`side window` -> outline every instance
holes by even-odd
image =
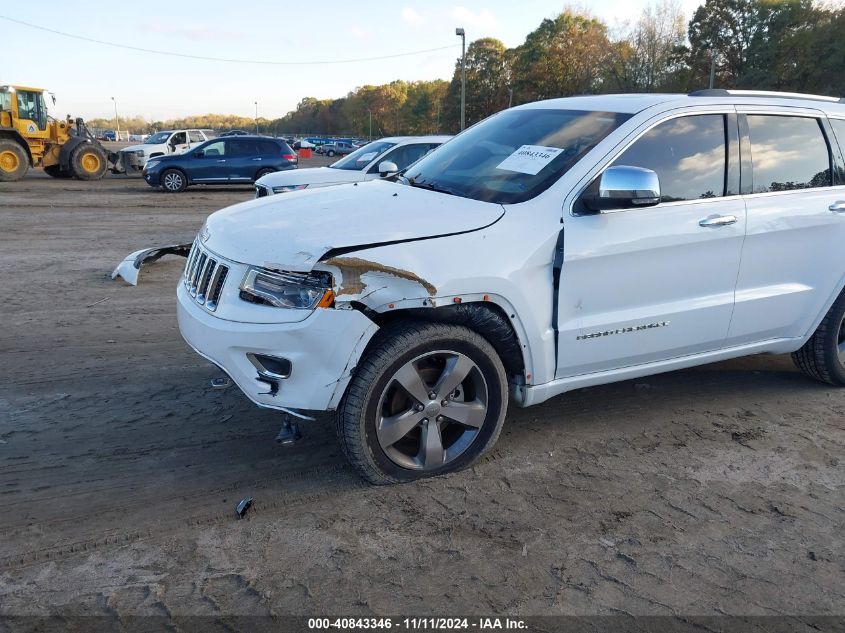
[[[613,165],[633,166],[649,169],[657,173],[661,189],[661,201],[667,202],[719,197],[724,196],[727,161],[727,150],[724,115],[708,115],[678,117],[659,124],[647,132],[614,161]]]
[[[204,156],[209,157],[218,156],[222,156],[226,154],[225,140],[220,140],[211,143],[205,146],[204,151]]]
[[[252,140],[234,139],[229,141],[230,145],[230,151],[232,155],[254,155],[259,153],[256,141]]]
[[[282,153],[279,145],[272,141],[268,140],[263,140],[258,142],[259,149],[261,154],[266,155],[273,155]]]
[[[178,132],[171,137],[170,142],[169,140],[170,145],[180,145],[186,143],[186,132]]]
[[[376,173],[380,163],[387,161],[394,162],[401,171],[424,156],[429,150],[428,144],[409,144],[397,148],[382,157],[369,171],[371,173]]]
[[[754,193],[784,191],[831,185],[831,168],[829,152],[825,138],[818,120],[813,118],[767,115],[747,115],[750,138]]]
[[[201,134],[197,131],[189,131],[189,138],[191,143],[199,143],[205,140]]]

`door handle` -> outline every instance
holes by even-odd
[[[251,159],[253,161],[260,161],[263,159],[259,157]]]
[[[839,201],[835,202],[829,206],[829,210],[836,213],[845,213],[845,201]]]
[[[699,226],[707,228],[713,228],[735,224],[738,221],[736,216],[732,215],[713,215],[699,221]]]
[[[224,163],[226,162],[225,159],[219,159],[215,162],[220,163]]]

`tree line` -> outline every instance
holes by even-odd
[[[471,41],[466,52],[466,120],[467,126],[511,105],[555,97],[622,92],[687,92],[708,87],[713,71],[715,87],[803,92],[845,96],[845,8],[802,0],[705,0],[687,24],[678,4],[670,0],[661,0],[646,9],[636,22],[614,32],[605,22],[581,10],[569,8],[554,18],[544,19],[519,47],[509,48],[493,37]],[[380,86],[364,85],[337,99],[303,98],[294,110],[277,120],[258,119],[261,133],[373,136],[407,134],[456,133],[460,123],[460,58],[450,81],[395,81]],[[255,119],[220,115],[208,115],[164,122],[127,121],[126,129],[144,131],[180,126],[254,130]],[[107,119],[90,122],[95,127],[111,127]]]

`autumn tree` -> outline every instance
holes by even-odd
[[[602,88],[600,80],[610,56],[610,44],[607,34],[607,26],[598,19],[568,9],[554,19],[545,19],[536,30],[528,35],[524,44],[515,49],[512,69],[513,77],[514,103],[522,103],[543,99],[595,92]]]

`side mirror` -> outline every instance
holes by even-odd
[[[582,200],[585,206],[592,211],[604,211],[651,206],[657,205],[661,199],[659,179],[654,171],[638,167],[628,166],[612,166],[602,173],[598,182],[598,191],[582,194]]]
[[[378,170],[380,175],[385,176],[399,171],[398,166],[394,162],[388,161],[384,161],[379,164]]]
[[[196,158],[200,158],[204,156],[205,154],[203,150],[198,150],[194,152],[194,157]]]

